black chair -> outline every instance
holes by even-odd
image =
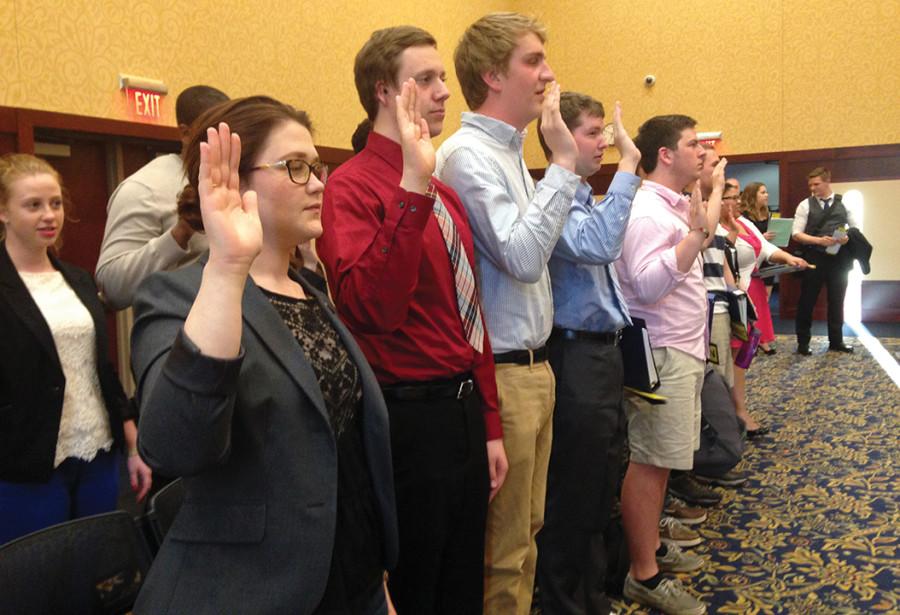
[[[156,542],[156,551],[160,547],[165,536],[175,519],[184,499],[185,491],[182,479],[177,479],[167,485],[151,497],[147,515],[152,532]]]
[[[151,562],[148,546],[128,513],[120,510],[74,520],[37,531],[0,546],[0,613],[25,613],[37,615],[101,615],[126,613],[131,610]]]

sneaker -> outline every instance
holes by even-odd
[[[704,566],[705,560],[701,557],[689,552],[685,552],[676,544],[668,543],[664,545],[668,548],[665,556],[656,556],[656,561],[660,570],[664,572],[689,573],[698,570]]]
[[[667,544],[674,544],[683,547],[690,547],[698,545],[702,542],[701,536],[695,531],[682,524],[675,518],[668,516],[664,516],[660,519],[659,526],[660,540]]]
[[[651,590],[636,580],[628,572],[624,584],[623,595],[630,600],[659,610],[669,615],[704,615],[707,611],[706,605],[687,591],[678,579],[664,578],[656,588]]]
[[[692,505],[707,506],[717,505],[720,502],[722,497],[720,493],[709,487],[700,484],[690,475],[686,473],[681,473],[676,476],[670,476],[668,483],[668,489],[671,494],[683,500]]]
[[[667,494],[664,509],[664,514],[675,518],[685,525],[696,525],[704,522],[707,518],[707,510],[701,507],[689,507],[685,501]]]
[[[694,474],[694,478],[700,483],[726,487],[737,487],[746,483],[748,479],[746,475],[738,471],[731,470],[719,476],[702,476],[698,474]]]

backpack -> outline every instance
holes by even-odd
[[[701,422],[700,445],[694,456],[694,472],[704,476],[720,476],[730,470],[741,460],[744,448],[743,432],[745,427],[735,414],[735,407],[729,389],[722,376],[710,366],[707,365],[701,396]]]

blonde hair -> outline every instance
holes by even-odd
[[[16,153],[11,153],[0,156],[0,209],[6,209],[10,198],[10,192],[12,184],[23,177],[45,174],[51,175],[60,186],[62,191],[63,186],[59,173],[46,161],[30,154]],[[0,221],[0,240],[5,240],[5,224]],[[63,192],[64,207],[68,205],[65,192]]]
[[[495,12],[484,16],[471,25],[463,34],[454,53],[455,70],[466,102],[470,109],[476,110],[486,101],[488,89],[483,79],[484,73],[494,70],[506,73],[511,56],[521,36],[530,33],[535,34],[542,43],[546,43],[546,29],[536,18],[512,12]]]

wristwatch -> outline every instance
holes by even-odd
[[[708,238],[710,234],[708,230],[704,228],[700,227],[696,227],[694,228],[690,228],[689,232],[698,231],[704,234],[704,239]]]

